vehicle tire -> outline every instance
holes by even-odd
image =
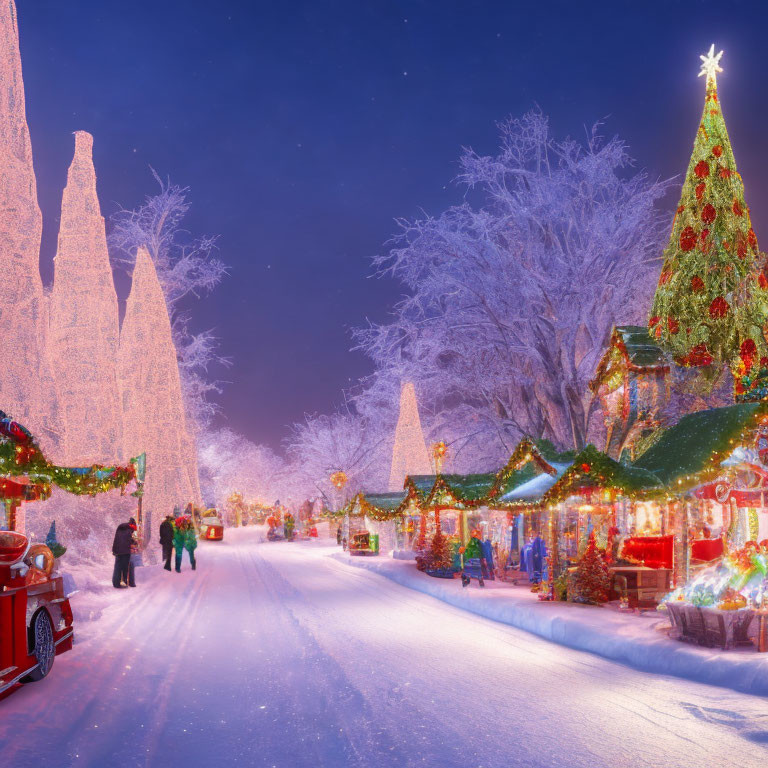
[[[33,654],[37,658],[38,666],[23,679],[24,683],[39,681],[48,675],[53,665],[56,653],[56,649],[52,623],[47,611],[43,609],[34,614],[29,630],[29,644]]]

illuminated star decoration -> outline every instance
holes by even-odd
[[[716,80],[716,73],[723,71],[719,63],[723,53],[722,49],[719,53],[715,54],[715,47],[713,43],[706,55],[699,55],[702,62],[701,69],[698,76],[707,75],[707,83],[711,79],[714,83]]]

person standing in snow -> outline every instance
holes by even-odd
[[[127,585],[130,587],[136,587],[135,576],[135,568],[140,557],[139,552],[138,527],[135,518],[131,517],[129,521],[129,525],[132,531],[131,544],[131,549],[129,563]]]
[[[178,574],[181,570],[182,556],[185,548],[188,552],[192,570],[196,570],[196,562],[194,552],[197,545],[197,540],[194,527],[190,515],[182,515],[175,520],[175,530],[173,539],[173,543],[175,548],[175,569]]]
[[[127,582],[129,577],[129,572],[131,552],[131,547],[133,532],[129,523],[126,522],[121,524],[117,527],[113,543],[112,552],[115,558],[115,562],[113,574],[113,587],[118,588],[126,588],[122,582]]]
[[[164,569],[171,571],[171,560],[173,553],[174,534],[175,530],[174,527],[173,516],[168,514],[160,526],[160,542],[162,549],[162,555],[164,562]]]

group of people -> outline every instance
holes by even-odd
[[[197,539],[194,526],[190,515],[184,514],[174,519],[173,515],[168,515],[160,526],[160,541],[164,563],[164,569],[171,571],[171,559],[175,548],[175,570],[178,574],[181,570],[183,551],[187,550],[192,570],[196,570],[195,550],[197,546]]]
[[[192,570],[196,570],[195,550],[197,546],[197,535],[190,515],[182,514],[176,517],[168,514],[161,524],[159,531],[165,570],[171,571],[171,561],[175,548],[175,572],[180,573],[184,549],[188,552]],[[115,533],[112,550],[115,560],[112,582],[114,588],[136,587],[135,576],[135,568],[139,560],[139,549],[138,528],[135,518],[131,517],[129,521],[119,524]]]
[[[113,575],[113,587],[118,588],[135,587],[135,566],[139,551],[137,525],[135,518],[131,517],[129,521],[118,525],[114,538],[112,550],[115,560]]]

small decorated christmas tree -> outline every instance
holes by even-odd
[[[768,313],[768,280],[744,195],[744,185],[738,172],[718,97],[716,77],[722,52],[715,54],[713,45],[708,54],[701,57],[703,62],[700,74],[706,76],[705,105],[686,174],[649,321],[649,331],[680,365],[708,370],[715,374],[727,365],[735,376],[737,396],[755,384],[743,378],[768,364],[768,349],[763,333]]]
[[[51,551],[55,558],[59,558],[66,552],[67,548],[59,543],[57,539],[56,526],[55,519],[51,524],[49,531],[46,538],[46,544]]]
[[[599,604],[607,602],[609,598],[611,582],[611,575],[603,555],[597,547],[594,531],[590,533],[586,551],[577,566],[568,590],[569,598],[576,602]]]
[[[439,528],[432,538],[431,545],[416,556],[417,568],[422,571],[427,570],[448,569],[452,568],[453,562],[453,555],[450,542],[442,531]]]

